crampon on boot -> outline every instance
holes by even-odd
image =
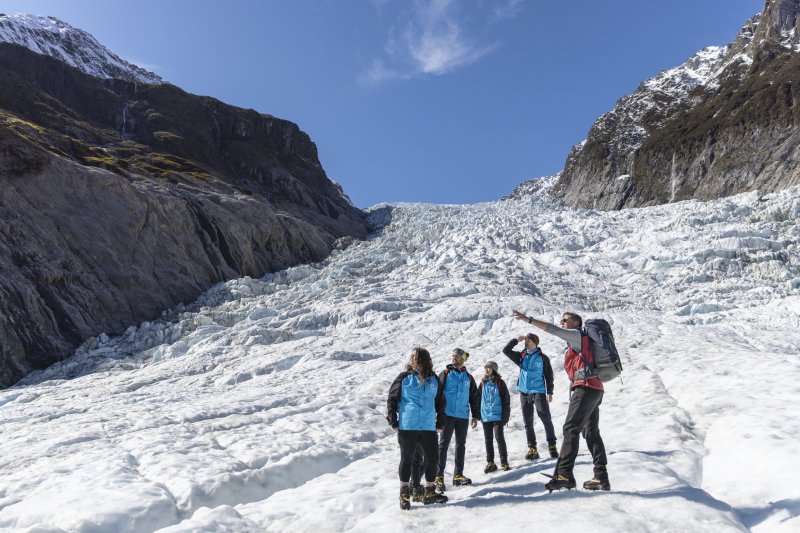
[[[448,497],[443,494],[436,492],[435,486],[427,486],[425,489],[424,497],[423,501],[424,505],[437,504],[443,504],[448,501]]]
[[[454,475],[453,480],[453,482],[452,482],[454,486],[459,486],[470,485],[472,484],[472,480],[462,475]]]
[[[607,475],[599,475],[583,483],[583,488],[587,490],[599,490],[610,491],[610,483]]]
[[[556,444],[551,444],[548,446],[548,450],[551,458],[558,458],[559,456],[559,452],[557,448]]]
[[[442,493],[446,491],[446,487],[443,480],[443,476],[436,476],[434,483],[436,490],[437,490]]]
[[[486,474],[497,471],[498,469],[497,465],[493,462],[488,462],[484,470],[485,475]]]
[[[501,469],[504,471],[508,471],[511,469],[510,465],[506,462],[501,462]]]
[[[545,489],[552,493],[555,490],[560,490],[565,488],[569,490],[576,487],[576,483],[574,478],[557,474],[552,476],[551,480],[545,485]]]
[[[415,502],[422,503],[424,500],[424,496],[425,492],[424,487],[420,485],[413,488],[412,493],[412,501]]]
[[[529,446],[529,448],[528,452],[525,457],[526,460],[538,460],[540,457],[536,446],[535,445],[533,446]]]
[[[409,486],[407,485],[401,487],[400,492],[400,510],[410,510],[410,499],[411,498]]]

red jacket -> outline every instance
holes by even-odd
[[[599,377],[592,377],[587,380],[581,379],[575,379],[575,374],[585,366],[584,361],[580,354],[568,346],[565,355],[564,364],[564,368],[571,382],[571,390],[581,386],[599,390],[604,390],[603,384]],[[586,359],[592,364],[594,364],[594,358],[590,349],[589,342],[589,336],[581,334],[581,341],[582,346],[581,352]]]

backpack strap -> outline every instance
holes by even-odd
[[[586,356],[582,353],[584,349],[588,349],[589,345],[590,339],[584,328],[581,331],[581,350],[576,351],[584,363],[584,367],[580,379],[586,381],[591,378],[597,376],[597,372],[595,364],[592,362],[590,363]],[[573,377],[572,382],[578,379],[577,371]],[[591,370],[591,376],[587,376],[587,370]],[[593,359],[595,357],[591,354]]]

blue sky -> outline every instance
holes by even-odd
[[[583,139],[594,120],[645,79],[678,64],[703,47],[730,43],[746,20],[763,9],[764,0],[570,0],[284,0],[214,1],[163,0],[111,1],[13,0],[0,2],[0,12],[52,15],[93,34],[101,43],[123,57],[153,71],[184,89],[296,122],[317,143],[320,159],[329,176],[340,183],[358,207],[397,201],[468,203],[497,200],[524,180],[561,171],[570,147]]]

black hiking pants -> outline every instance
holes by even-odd
[[[570,478],[574,477],[572,473],[578,453],[580,434],[584,436],[593,460],[594,475],[598,477],[607,476],[607,459],[604,445],[599,430],[599,406],[602,401],[603,391],[581,386],[575,388],[572,393],[565,422],[563,428],[563,441],[559,459],[556,465],[555,473]]]
[[[469,424],[469,420],[448,416],[446,417],[444,428],[440,435],[438,450],[438,475],[443,476],[447,458],[448,449],[454,432],[456,436],[455,457],[455,465],[454,476],[459,475],[463,475],[465,456],[466,441]]]
[[[534,430],[534,408],[544,427],[548,444],[555,444],[557,440],[552,420],[548,402],[544,393],[520,393],[520,400],[527,441],[529,447],[538,445]]]
[[[401,482],[408,483],[411,477],[415,453],[419,445],[425,460],[425,477],[427,482],[433,483],[435,479],[437,467],[437,431],[399,430],[397,434],[398,442],[400,446],[401,456],[399,468],[399,476]]]
[[[424,475],[426,464],[424,453],[420,444],[418,442],[415,452],[412,466],[411,481],[413,487],[415,488],[421,486],[421,480]],[[437,445],[437,457],[438,455],[438,443]]]
[[[499,421],[493,422],[482,422],[484,433],[487,463],[494,462],[494,455],[493,436],[497,440],[500,463],[507,463],[507,450],[503,428],[503,423]]]

